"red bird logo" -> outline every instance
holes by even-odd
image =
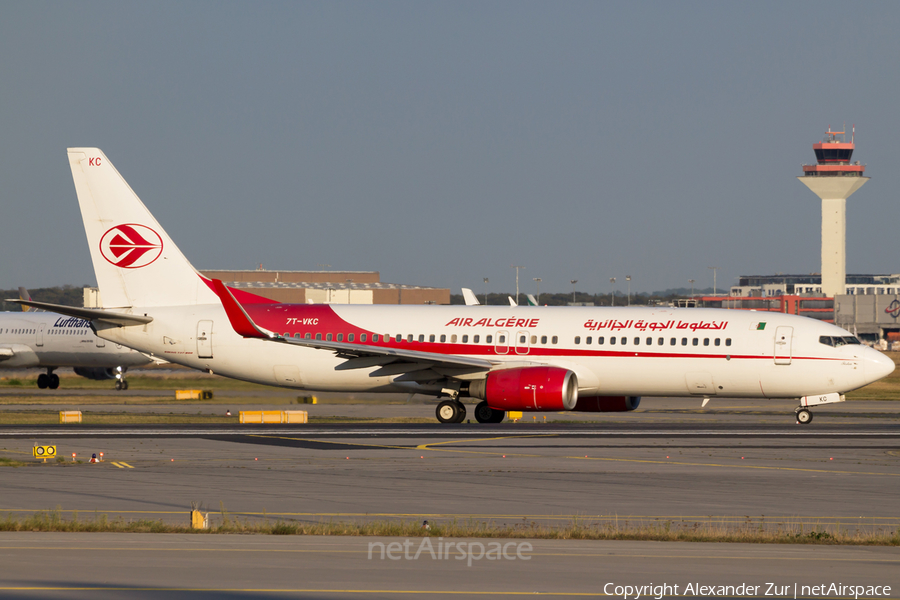
[[[140,268],[148,265],[155,261],[162,253],[163,245],[161,237],[153,230],[146,226],[135,224],[122,224],[109,229],[102,237],[100,241],[100,252],[107,261],[116,266],[124,268]]]

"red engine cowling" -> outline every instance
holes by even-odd
[[[573,411],[592,412],[617,412],[632,411],[638,408],[641,398],[633,396],[591,396],[587,397],[579,397]]]
[[[469,394],[474,397],[484,399],[492,409],[507,411],[549,411],[572,410],[578,402],[578,387],[575,373],[566,369],[555,367],[521,367],[523,368],[504,369],[490,372],[485,380],[470,383]]]

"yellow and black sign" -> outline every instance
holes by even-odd
[[[43,459],[56,457],[57,450],[55,446],[33,446],[33,456],[36,458],[43,458]]]

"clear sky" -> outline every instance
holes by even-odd
[[[523,291],[534,291],[533,277],[542,278],[541,291],[567,291],[573,278],[584,292],[609,292],[609,277],[632,277],[632,291],[711,285],[715,265],[720,289],[732,285],[739,274],[819,272],[820,201],[796,179],[827,127],[856,124],[856,154],[873,179],[848,201],[848,272],[900,272],[897,145],[900,141],[900,3],[896,2],[354,2],[28,2],[0,3],[0,289],[95,282],[66,157],[68,146],[100,146],[197,269],[228,268],[379,270],[384,281],[483,290],[512,291],[518,264]]]

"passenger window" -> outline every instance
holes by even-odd
[[[597,340],[597,344],[600,345],[604,345],[605,341],[605,338],[603,337],[598,337]]]
[[[337,334],[337,340],[338,342],[342,342],[343,340],[343,335],[344,334],[341,333]]]
[[[620,341],[621,343],[621,345],[623,345],[627,344],[627,338],[623,336]]]
[[[367,334],[361,334],[360,337],[360,341],[362,342],[366,342],[367,340]]]
[[[379,334],[373,334],[372,337],[372,341],[376,343],[380,341],[380,337]]]
[[[692,343],[693,346],[698,346],[699,342],[699,339],[697,338],[693,338]]]
[[[546,344],[548,340],[547,336],[545,335],[543,336],[541,336],[541,344]]]
[[[647,337],[646,340],[646,344],[648,345],[652,345],[653,341],[651,337]]]
[[[402,340],[402,336],[401,334],[397,334],[395,338],[396,343],[397,342],[401,342]]]
[[[660,337],[659,339],[658,337],[658,345],[664,345],[664,338]]]
[[[674,346],[677,343],[676,338],[670,338],[670,345]]]
[[[580,344],[580,339],[582,339],[578,336],[577,335],[574,339],[574,343],[577,345]]]
[[[519,340],[519,344],[522,345],[526,344],[527,336],[523,335],[520,335]]]
[[[686,338],[682,338],[681,346],[686,346],[688,343],[688,339]]]
[[[455,334],[454,333],[451,337],[450,342],[452,343],[456,343],[457,341],[457,335]]]
[[[414,337],[413,334],[408,334],[407,338],[407,342],[411,343],[414,341]]]
[[[705,346],[709,346],[709,338],[705,338],[703,344]]]
[[[316,333],[315,338],[317,340],[322,340],[322,334],[320,333]]]
[[[499,335],[498,339],[498,343],[501,344],[505,344],[506,342],[506,336],[504,335]]]
[[[613,337],[611,337],[610,340],[611,345],[615,345],[616,343],[617,338]]]
[[[434,341],[435,343],[435,336],[434,334],[430,334],[429,337],[429,342],[433,343]]]
[[[420,334],[418,337],[418,341],[421,343],[424,343],[425,339],[423,338],[425,338],[424,334]]]
[[[731,346],[731,338],[726,338],[725,343],[726,346]]]
[[[462,343],[468,343],[468,335],[463,335],[462,338]]]
[[[305,335],[305,339],[311,339],[311,333],[306,333]]]
[[[592,342],[592,338],[591,336],[587,336],[585,341],[586,345],[590,345]]]
[[[531,338],[530,342],[533,346],[534,345],[537,343],[537,336],[532,335]]]
[[[478,342],[479,344],[480,336],[478,335],[474,335],[473,338],[473,343],[477,344]]]
[[[332,334],[330,333],[329,332],[326,336],[326,341],[332,341]]]
[[[639,345],[640,343],[640,339],[639,337],[635,337],[634,340],[634,345]]]
[[[551,343],[553,344],[557,344],[558,342],[558,338],[557,336],[553,336],[551,339]]]
[[[717,338],[714,341],[714,345],[716,346],[720,346],[720,340],[721,339]]]
[[[487,335],[486,338],[486,343],[491,345],[493,336],[491,335]]]
[[[351,334],[348,334],[348,341],[350,342],[354,342],[355,338],[355,334]]]
[[[443,343],[447,342],[446,341],[446,336],[445,334],[441,334],[440,338],[440,342]]]

